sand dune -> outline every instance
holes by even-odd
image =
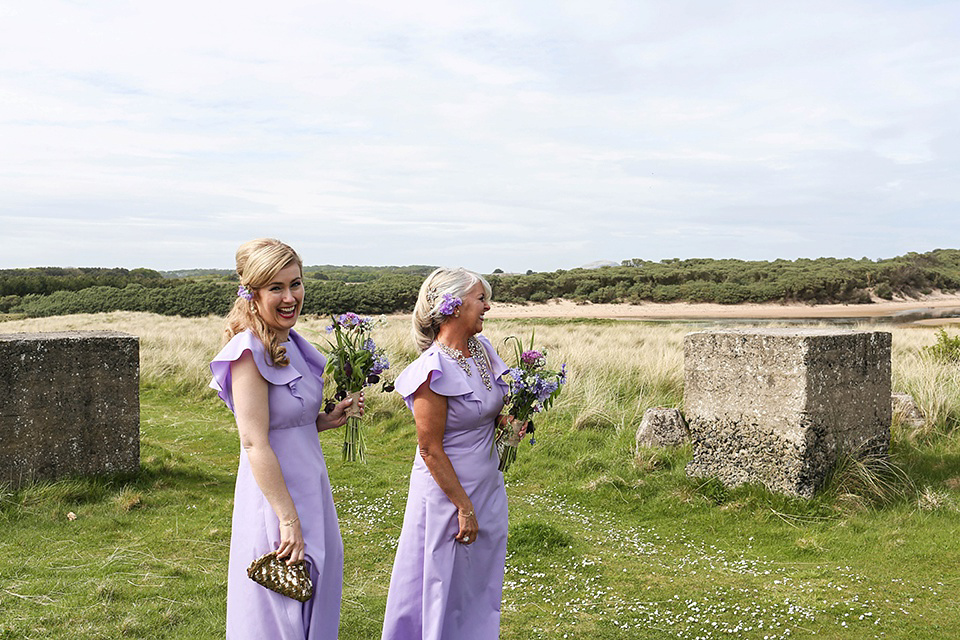
[[[707,318],[730,319],[799,319],[862,318],[866,319],[893,318],[909,314],[911,318],[937,314],[960,315],[960,294],[933,294],[919,299],[885,301],[880,299],[872,304],[835,304],[817,305],[795,304],[760,304],[750,303],[731,305],[707,303],[644,303],[639,305],[623,304],[579,304],[565,300],[556,300],[540,304],[521,305],[495,302],[486,316],[492,318],[612,318],[635,319],[694,319]],[[948,322],[960,322],[960,317],[921,320],[925,324]]]

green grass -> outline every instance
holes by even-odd
[[[553,413],[537,424],[537,446],[523,445],[507,479],[510,525],[501,636],[504,640],[662,638],[960,638],[960,615],[953,592],[960,583],[960,545],[955,544],[960,517],[960,433],[954,429],[926,439],[895,438],[889,465],[843,465],[820,495],[809,501],[776,495],[754,486],[732,488],[684,475],[691,449],[635,450],[633,434],[646,406],[679,404],[680,387],[657,372],[637,372],[634,386],[610,376],[615,408],[602,403],[592,414],[584,404],[594,391],[559,402]],[[231,415],[210,394],[184,391],[182,383],[153,381],[142,392],[142,469],[138,474],[42,483],[0,496],[0,638],[222,638],[224,626],[227,560],[233,488],[239,445]],[[415,447],[413,422],[397,397],[368,398],[368,465],[340,462],[340,432],[321,435],[346,550],[341,639],[364,640],[378,637]]]
[[[944,503],[921,509],[915,492],[900,492],[878,506],[869,501],[850,504],[830,490],[811,501],[776,496],[756,487],[726,489],[711,481],[687,479],[683,471],[690,450],[630,452],[628,432],[564,429],[562,413],[543,423],[536,447],[524,446],[507,479],[511,513],[502,638],[819,637],[942,638],[960,636],[960,621],[951,592],[960,580],[960,550],[955,543],[957,447],[942,443],[938,451],[898,444],[892,458],[911,474],[913,484],[935,487]],[[238,444],[229,413],[209,400],[185,399],[169,390],[151,389],[143,394],[142,469],[138,475],[39,484],[3,496],[0,520],[4,533],[0,547],[0,638],[222,638],[231,502]],[[368,465],[340,463],[338,433],[322,435],[347,553],[341,638],[364,640],[378,636],[414,448],[414,430],[396,402],[371,400]]]
[[[230,504],[232,497],[237,438],[223,419],[222,411],[211,403],[181,403],[176,396],[148,390],[142,397],[142,470],[137,474],[42,483],[2,496],[0,518],[0,638],[104,638],[213,637],[225,614],[224,570],[228,552]]]

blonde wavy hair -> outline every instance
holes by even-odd
[[[270,238],[262,238],[246,242],[239,247],[236,253],[236,269],[241,285],[245,286],[249,292],[255,295],[257,290],[273,281],[277,273],[291,264],[297,264],[302,274],[303,263],[300,257],[292,247],[278,240]],[[281,346],[276,332],[267,325],[257,312],[253,300],[248,301],[239,295],[227,315],[224,333],[224,345],[237,334],[249,329],[263,343],[270,358],[268,364],[281,367],[289,364],[285,348]]]
[[[436,338],[439,327],[449,318],[438,312],[444,301],[443,296],[447,294],[462,299],[479,281],[482,285],[489,301],[491,297],[491,286],[481,275],[463,268],[447,268],[441,267],[432,272],[425,280],[421,286],[412,317],[412,336],[416,345],[420,352],[426,351]]]

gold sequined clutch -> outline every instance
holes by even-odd
[[[248,576],[257,583],[271,590],[304,603],[313,596],[313,585],[307,571],[305,563],[301,561],[289,567],[284,560],[278,559],[275,551],[266,554],[254,560],[247,570]]]

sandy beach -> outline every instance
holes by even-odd
[[[888,318],[927,324],[960,323],[960,317],[929,318],[938,315],[960,315],[960,295],[936,293],[916,299],[887,301],[879,299],[871,304],[835,304],[817,305],[795,304],[762,304],[750,303],[731,305],[708,303],[645,303],[637,305],[625,304],[580,304],[565,300],[555,300],[539,304],[521,305],[495,302],[485,316],[493,318],[593,318],[651,320],[691,319],[816,319],[860,318],[873,320]]]

